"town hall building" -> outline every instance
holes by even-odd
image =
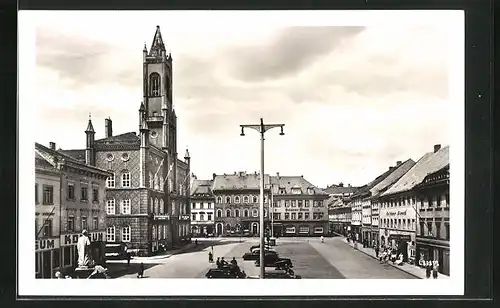
[[[130,251],[136,251],[141,255],[151,255],[180,245],[190,240],[190,155],[186,149],[184,160],[177,159],[177,117],[173,107],[172,88],[172,55],[167,53],[158,25],[150,50],[145,45],[143,51],[143,100],[138,111],[138,132],[128,132],[113,136],[111,119],[105,119],[105,138],[96,140],[93,125],[90,118],[86,131],[86,149],[78,150],[60,150],[64,153],[83,160],[87,159],[91,165],[111,172],[113,175],[106,180],[106,202],[107,218],[106,241],[110,243],[125,243]]]

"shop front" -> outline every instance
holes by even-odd
[[[438,271],[445,275],[449,275],[450,268],[449,247],[449,242],[427,239],[417,237],[416,246],[416,263],[421,267],[425,267],[428,261],[435,263],[436,261],[438,265]]]
[[[415,256],[415,249],[414,245],[415,241],[414,238],[414,234],[393,233],[389,233],[387,240],[389,246],[396,249],[398,254],[403,254],[403,262],[409,262],[410,260],[412,263]]]
[[[78,255],[77,246],[78,240],[81,235],[80,233],[74,233],[72,234],[62,234],[60,237],[60,243],[62,254],[61,266],[64,270],[68,270],[74,268],[78,265]],[[105,231],[93,231],[88,233],[88,236],[91,243],[90,247],[90,251],[93,261],[97,264],[104,266],[106,262],[105,253],[105,235]]]
[[[60,242],[59,238],[45,238],[41,239],[37,239],[35,242],[35,278],[49,279],[53,277],[55,272],[61,269],[61,263]]]

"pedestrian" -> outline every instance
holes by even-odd
[[[430,278],[431,274],[431,270],[432,268],[430,264],[428,262],[426,265],[426,278]]]
[[[217,257],[216,264],[217,268],[221,269],[219,268],[223,267],[221,265],[220,257]]]
[[[195,240],[195,246],[199,245],[198,244],[198,242],[196,238]]]
[[[232,260],[231,261],[232,266],[233,265],[237,265],[237,260],[236,262],[235,258],[234,256]]]
[[[127,253],[127,267],[131,266],[130,265],[131,258],[131,254],[129,253]]]
[[[438,275],[438,269],[439,265],[438,261],[434,261],[433,264],[432,271],[433,279],[437,279]]]
[[[140,266],[138,273],[137,278],[143,278],[144,276],[144,265],[141,261]]]
[[[55,278],[58,279],[63,279],[62,275],[60,271],[57,271],[55,274]]]
[[[377,246],[375,246],[375,252],[376,258],[378,258],[379,252],[379,247]]]
[[[209,255],[209,263],[213,263],[213,256],[212,252],[209,252],[208,257]]]

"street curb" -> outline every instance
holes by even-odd
[[[414,277],[418,279],[424,279],[420,277],[399,267],[396,265],[391,264],[389,263],[385,263],[393,267]],[[376,257],[364,251],[357,249],[356,250],[360,252],[361,252],[366,255],[371,257],[376,260],[378,260]],[[355,249],[355,248],[348,243],[343,241],[341,241],[345,244]],[[345,237],[339,234],[337,235],[341,236],[345,238]]]

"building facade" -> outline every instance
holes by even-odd
[[[439,266],[438,269],[441,274],[449,275],[450,267],[450,248],[449,244],[450,234],[449,209],[450,209],[449,188],[449,164],[443,168],[426,176],[424,180],[418,185],[414,189],[417,195],[417,204],[418,222],[416,232],[416,263],[421,266],[425,265],[424,261],[438,261]]]
[[[191,193],[191,234],[194,236],[213,236],[215,232],[215,198],[212,192],[213,180],[202,180],[194,179],[192,184]]]
[[[87,164],[107,170],[112,174],[106,181],[106,202],[107,218],[106,241],[111,243],[116,242],[124,242],[130,251],[145,255],[152,255],[181,244],[190,238],[190,192],[190,157],[187,150],[183,161],[177,158],[177,117],[173,108],[172,89],[172,56],[166,52],[159,27],[157,27],[150,50],[144,46],[143,55],[143,100],[139,109],[139,134],[131,132],[113,136],[111,119],[105,119],[105,138],[95,140],[95,133],[90,118],[86,133],[86,149],[82,150],[61,151],[76,158],[85,157]]]
[[[351,214],[351,208],[346,206],[347,202],[346,201],[360,188],[354,187],[349,184],[346,187],[342,182],[337,185],[332,185],[323,190],[325,192],[330,196],[326,201],[329,211],[329,231],[340,234],[345,235],[347,234],[347,228],[348,226],[350,231],[350,217],[347,221],[347,216]]]
[[[235,172],[234,174],[214,175],[212,191],[215,199],[215,234],[228,236],[233,235],[246,235],[257,236],[260,231],[260,213],[259,209],[260,205],[260,175],[256,172],[252,174],[245,172]],[[269,196],[270,192],[269,185],[269,175],[264,175],[264,205],[265,209],[264,214],[265,221],[268,216],[269,210]]]
[[[328,206],[326,201],[329,197],[329,195],[309,182],[302,176],[281,176],[279,174],[270,178],[272,190],[272,195],[273,203],[271,208],[272,218],[273,235],[278,236],[321,236],[328,235]]]
[[[399,253],[403,254],[403,258],[405,262],[414,262],[416,255],[417,198],[418,194],[413,188],[424,180],[427,175],[435,172],[446,166],[449,162],[448,156],[449,152],[449,147],[441,148],[441,145],[436,145],[433,152],[427,153],[414,164],[412,168],[399,179],[395,184],[380,195],[379,200],[380,205],[379,214],[379,229],[380,243],[386,246],[390,246],[397,249]]]
[[[48,219],[44,219],[42,227],[41,234],[45,235],[51,232],[49,237],[53,244],[46,242],[48,236],[44,236],[45,242],[39,242],[36,249],[44,249],[43,254],[40,260],[43,278],[48,278],[46,258],[49,246],[53,246],[51,267],[51,275],[57,270],[62,272],[69,271],[77,266],[78,257],[76,244],[83,230],[88,230],[91,243],[92,260],[98,264],[105,265],[105,232],[106,220],[105,197],[105,181],[110,176],[109,172],[74,159],[55,150],[55,144],[51,142],[50,149],[39,144],[35,144],[36,160],[46,171],[52,164],[52,185],[47,184],[47,179],[45,175],[43,187],[43,204],[51,204],[48,200],[52,200],[53,213],[59,213],[58,216],[48,215]],[[40,197],[36,187],[36,200]],[[57,181],[55,175],[56,169],[58,174]]]

